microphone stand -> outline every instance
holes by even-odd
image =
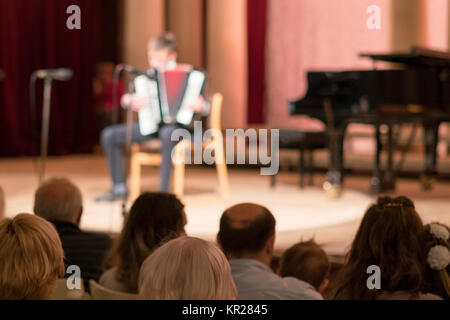
[[[118,87],[118,83],[121,71],[126,70],[129,74],[129,78],[128,93],[131,94],[135,91],[134,85],[134,81],[137,76],[144,75],[150,78],[150,74],[142,72],[130,66],[122,64],[118,64],[114,70],[113,87],[113,106],[117,106],[118,94],[117,95]],[[125,154],[126,152],[125,168],[124,172],[125,176],[125,182],[126,188],[128,191],[128,179],[130,167],[132,136],[133,114],[133,110],[127,105],[126,126],[126,133]],[[123,197],[121,205],[123,218],[127,213],[127,209],[126,207],[128,199],[128,196]],[[118,115],[117,110],[119,108],[114,107],[112,114],[112,120],[113,124],[117,123],[118,119]]]
[[[43,181],[45,174],[46,161],[47,157],[48,149],[49,122],[50,118],[51,98],[52,81],[52,77],[45,77],[44,82],[43,107],[42,124],[41,141],[40,158],[39,183],[40,186]]]
[[[118,103],[118,85],[122,69],[119,65],[115,67],[113,77],[113,91],[112,102],[113,106],[112,111],[112,125],[114,125],[118,123],[119,115],[119,109],[120,103]]]

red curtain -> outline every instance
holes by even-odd
[[[95,121],[92,103],[92,82],[99,51],[98,47],[101,17],[100,0],[0,0],[0,68],[5,71],[6,77],[0,84],[0,156],[14,156],[31,155],[31,126],[29,102],[29,81],[31,73],[37,69],[65,67],[74,70],[74,77],[66,82],[53,81],[49,144],[49,154],[55,155],[90,152],[97,138],[95,134]],[[70,15],[65,12],[70,5],[78,5],[81,9],[81,30],[69,30],[66,26],[67,19]],[[42,81],[38,81],[36,89],[37,128],[40,129],[42,102]]]
[[[265,50],[267,19],[267,0],[248,0],[247,6],[248,24],[248,110],[248,123],[264,123],[265,72]]]

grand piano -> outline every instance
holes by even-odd
[[[290,101],[288,104],[290,115],[306,115],[323,121],[326,125],[328,135],[330,162],[324,189],[331,196],[338,196],[342,188],[344,174],[343,165],[343,140],[348,124],[354,122],[374,125],[376,143],[375,166],[370,188],[372,192],[377,193],[395,189],[395,172],[393,163],[394,141],[393,127],[398,124],[411,123],[415,126],[423,126],[425,151],[425,164],[421,182],[425,189],[431,189],[431,182],[437,173],[437,155],[438,127],[442,122],[450,120],[450,53],[431,50],[417,47],[413,47],[410,53],[392,54],[381,54],[363,53],[359,57],[373,59],[374,70],[326,71],[307,72],[308,90],[303,98]],[[385,169],[381,168],[380,154],[383,148],[380,127],[387,127],[387,164]],[[376,66],[379,61],[394,63],[398,68],[377,70]]]

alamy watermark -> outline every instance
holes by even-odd
[[[77,265],[69,265],[66,270],[66,274],[70,274],[67,278],[66,283],[67,289],[72,290],[80,290],[81,288],[81,270],[79,266]]]
[[[366,21],[366,25],[369,30],[381,30],[381,8],[376,5],[369,5],[366,10],[366,12],[369,16]],[[66,13],[71,15],[66,19],[66,25],[69,30],[75,30],[73,29],[80,30],[81,28],[81,8],[77,5],[71,5],[66,8]]]
[[[183,140],[194,142],[194,147],[193,164],[221,164],[225,161],[226,164],[242,164],[259,165],[266,166],[260,168],[261,175],[274,175],[278,173],[279,167],[279,129],[270,129],[270,138],[268,129],[255,129],[251,128],[244,131],[244,129],[225,129],[225,138],[224,140],[222,132],[216,129],[208,129],[203,133],[202,121],[194,121],[194,127],[193,136],[189,130],[182,128],[175,129],[171,136],[171,141],[176,142]],[[223,144],[225,139],[226,149],[221,146],[218,148],[201,148],[200,146],[205,142],[210,142]],[[185,158],[181,159],[186,164],[192,164],[192,160],[191,148],[188,148]],[[248,152],[248,163],[246,163],[246,140],[248,139],[248,146],[257,146],[256,152]],[[172,160],[176,159],[176,147],[172,151]],[[223,156],[219,156],[215,153],[219,150],[225,150]],[[270,142],[270,153],[268,146]]]
[[[379,266],[377,265],[370,265],[369,267],[368,265],[366,272],[367,274],[371,274],[368,278],[366,282],[367,287],[370,291],[375,289],[380,290],[381,288],[381,271]]]
[[[66,12],[66,13],[71,15],[66,19],[66,25],[69,30],[73,30],[75,29],[80,30],[81,28],[81,10],[79,6],[75,5],[71,5],[67,7]]]
[[[366,25],[369,30],[381,30],[381,9],[379,6],[375,5],[370,5],[369,7],[368,5],[366,12],[369,16],[366,22]]]

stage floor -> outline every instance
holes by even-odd
[[[313,185],[302,190],[298,188],[298,174],[281,171],[277,177],[277,186],[272,189],[269,185],[269,177],[260,175],[259,170],[230,168],[229,175],[231,192],[228,200],[222,201],[215,192],[217,182],[214,167],[188,166],[186,170],[185,188],[186,196],[182,199],[185,204],[188,221],[186,229],[188,234],[214,240],[218,230],[219,220],[224,209],[231,205],[241,202],[256,202],[267,206],[275,215],[277,222],[276,250],[282,250],[302,239],[307,239],[313,236],[331,255],[340,255],[344,253],[355,233],[366,208],[377,198],[367,193],[370,177],[361,175],[350,175],[346,177],[345,188],[341,198],[337,200],[328,199],[322,191],[321,186],[325,179],[324,174],[316,173]],[[75,182],[81,189],[84,199],[84,214],[82,218],[81,227],[85,229],[113,233],[119,233],[123,222],[120,202],[110,203],[96,203],[93,199],[110,187],[106,162],[102,156],[91,155],[50,158],[47,164],[47,177],[56,176],[65,176]],[[7,200],[6,216],[12,216],[21,212],[32,212],[34,192],[38,185],[37,171],[34,163],[30,158],[0,159],[0,184],[4,188]],[[450,224],[450,181],[438,181],[431,192],[422,191],[417,180],[401,178],[398,182],[396,195],[405,194],[415,201],[418,211],[425,223],[436,221]],[[143,171],[142,190],[157,190],[158,182],[158,169],[145,167]]]

